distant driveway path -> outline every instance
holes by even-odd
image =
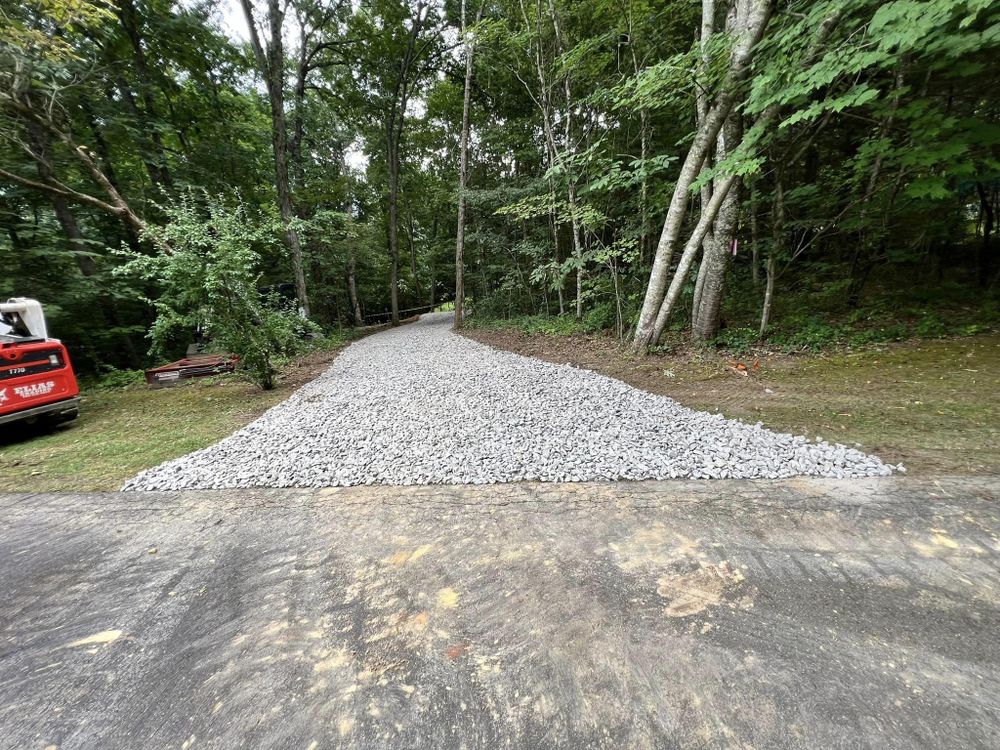
[[[0,497],[0,750],[167,748],[194,750],[435,748],[441,750],[640,748],[1000,748],[1000,485],[996,480],[894,479],[492,485],[488,487],[368,487],[321,490],[257,490]]]
[[[669,398],[650,394],[601,375],[496,350],[450,332],[450,314],[427,315],[418,322],[366,338],[346,348],[327,372],[254,422],[218,444],[147,471],[126,485],[126,489],[181,489],[255,487],[313,487],[370,484],[465,484],[528,480],[559,481],[691,478],[777,478],[803,475],[842,477],[890,474],[891,469],[873,457],[839,446],[819,444],[680,406]]]

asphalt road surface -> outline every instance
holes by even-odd
[[[857,479],[487,486],[0,496],[0,748],[27,748],[406,748],[1000,748],[1000,521],[997,479]]]

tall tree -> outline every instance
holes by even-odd
[[[474,41],[469,35],[466,20],[466,1],[462,0],[461,7],[461,31],[464,43],[465,71],[463,94],[462,120],[460,140],[458,200],[458,213],[456,233],[455,276],[455,305],[454,328],[459,329],[463,326],[465,287],[464,279],[465,267],[465,233],[467,198],[466,194],[468,175],[468,157],[470,130],[470,118],[474,49]],[[482,1],[476,15],[476,24],[481,20],[483,9]]]
[[[658,341],[680,288],[668,296],[667,291],[669,270],[688,205],[688,192],[701,171],[709,151],[740,95],[741,85],[749,76],[755,47],[762,37],[773,10],[773,0],[751,0],[744,27],[739,32],[730,59],[727,71],[715,99],[709,107],[689,149],[675,185],[657,248],[632,346],[638,351],[645,351]],[[691,266],[688,262],[684,275]]]
[[[259,29],[251,0],[241,0],[255,58],[267,90],[271,115],[272,146],[274,163],[275,183],[286,242],[290,252],[297,299],[303,315],[309,317],[310,311],[301,238],[295,224],[295,213],[288,169],[288,131],[285,107],[285,55],[283,35],[284,20],[287,6],[279,0],[267,0],[265,19],[268,32],[265,36]]]
[[[357,109],[366,111],[368,118],[377,124],[387,176],[385,225],[390,267],[391,322],[396,326],[399,322],[400,198],[404,141],[410,105],[416,92],[440,66],[443,52],[442,34],[446,25],[436,8],[424,0],[412,3],[401,0],[368,0],[361,4],[353,19],[352,36],[358,41],[354,46],[358,90],[354,92]]]

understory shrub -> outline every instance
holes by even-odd
[[[811,316],[795,318],[783,323],[782,327],[768,334],[768,342],[788,352],[801,351],[817,351],[830,346],[844,338],[849,331],[849,327],[832,325],[820,318]]]
[[[746,327],[722,329],[712,342],[717,347],[738,355],[746,354],[757,341],[758,337],[758,331],[752,328]]]
[[[106,365],[101,368],[101,373],[97,380],[92,386],[101,389],[110,390],[121,389],[145,383],[145,376],[142,370],[126,370],[115,368],[114,366]]]
[[[616,309],[614,301],[610,301],[598,304],[588,311],[584,313],[582,327],[586,332],[595,333],[603,330],[615,328],[617,321]]]
[[[305,335],[318,332],[317,326],[300,318],[294,310],[277,298],[263,296],[258,290],[261,278],[261,250],[274,243],[278,228],[276,221],[260,216],[251,216],[241,202],[228,206],[221,198],[209,197],[202,204],[189,194],[163,209],[169,220],[164,227],[150,228],[145,235],[157,251],[150,256],[125,252],[130,258],[117,272],[122,274],[133,273],[159,287],[159,297],[147,301],[156,308],[156,318],[148,334],[157,353],[165,352],[167,344],[182,336],[189,339],[199,327],[214,348],[239,356],[239,369],[264,390],[273,388],[280,359],[301,351]]]

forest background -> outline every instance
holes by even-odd
[[[182,353],[200,328],[231,348],[283,352],[308,333],[387,321],[458,298],[478,325],[507,318],[528,329],[606,331],[638,351],[693,342],[740,352],[759,345],[788,351],[990,331],[998,324],[996,222],[1000,199],[997,48],[1000,44],[1000,7],[987,0],[784,0],[413,0],[245,0],[233,5],[165,0],[39,0],[0,7],[0,296],[35,296],[85,374],[137,368]]]

